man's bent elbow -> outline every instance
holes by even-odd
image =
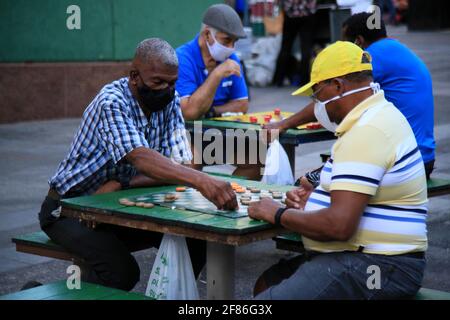
[[[147,151],[151,151],[144,147],[140,147],[133,150],[126,155],[125,159],[135,168],[139,171],[142,171],[145,162]]]
[[[341,226],[337,225],[333,233],[332,237],[336,239],[335,240],[344,242],[350,240],[354,235],[356,231],[354,228],[351,228],[347,226]]]

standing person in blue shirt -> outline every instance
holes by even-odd
[[[185,120],[196,120],[204,118],[217,117],[227,112],[239,112],[246,113],[248,109],[248,92],[243,73],[243,69],[238,58],[234,53],[236,40],[246,37],[239,15],[229,6],[224,4],[217,4],[208,8],[203,17],[201,31],[193,40],[183,45],[176,50],[179,61],[179,76],[176,87],[181,99],[180,104]],[[234,174],[256,179],[260,177],[260,166],[240,164]],[[194,154],[194,159],[198,158],[195,154],[201,153],[200,146],[196,146],[191,148]],[[195,164],[195,169],[201,169],[203,165]]]
[[[394,104],[403,114],[407,119],[413,130],[424,162],[427,176],[429,178],[434,166],[435,158],[434,117],[434,102],[432,88],[432,80],[428,69],[422,60],[409,48],[397,40],[387,37],[386,28],[381,19],[381,29],[368,29],[367,22],[372,14],[364,12],[352,16],[344,22],[342,31],[343,39],[354,43],[370,53],[372,60],[374,80],[380,84],[385,93],[386,99]]]
[[[364,12],[352,16],[344,22],[342,32],[343,39],[354,43],[369,52],[372,57],[373,73],[374,81],[380,84],[388,101],[393,103],[403,114],[407,119],[414,132],[425,166],[427,179],[429,179],[434,167],[435,158],[434,119],[434,106],[431,76],[426,66],[420,58],[406,46],[398,41],[387,37],[385,23],[381,20],[380,29],[368,29],[367,22],[372,14]],[[267,125],[266,129],[277,129],[281,131],[315,120],[314,109],[314,104],[310,104],[302,110],[289,118],[277,123]]]

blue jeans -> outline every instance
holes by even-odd
[[[308,259],[303,255],[295,257],[289,260],[282,260],[264,272],[262,277],[269,288],[258,295],[254,299],[268,300],[321,299],[400,299],[411,298],[420,289],[426,263],[425,259],[403,255],[391,256],[368,254],[357,252],[340,252],[338,253],[320,253]],[[379,272],[374,272],[371,266],[375,266]]]

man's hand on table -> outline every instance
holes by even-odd
[[[279,121],[279,122],[263,124],[262,127],[262,129],[266,129],[267,131],[267,140],[270,142],[272,142],[276,136],[272,130],[278,130],[278,136],[285,132],[288,128],[285,126],[284,121]]]
[[[287,191],[286,198],[286,205],[290,208],[301,209],[303,210],[310,195],[314,189],[314,188],[311,183],[309,183],[305,177],[302,177],[300,181],[301,185],[301,187],[295,189],[288,192]]]
[[[218,209],[223,210],[233,210],[238,209],[236,195],[231,186],[228,182],[209,177],[205,175],[207,178],[202,180],[199,186],[196,187],[205,197],[216,205]]]
[[[264,199],[250,203],[248,209],[248,213],[249,217],[258,220],[262,220],[274,224],[275,222],[275,215],[277,211],[282,205],[278,202],[272,199],[264,198]]]

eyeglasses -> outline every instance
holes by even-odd
[[[310,95],[310,97],[313,101],[315,103],[319,103],[320,101],[317,97],[318,93],[325,87],[330,84],[330,82],[326,82],[326,83]]]

